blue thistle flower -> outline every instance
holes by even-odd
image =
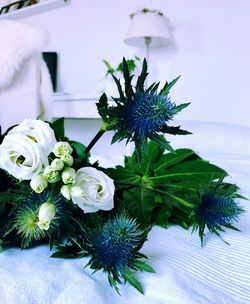
[[[203,246],[203,239],[205,235],[204,231],[205,231],[206,226],[210,232],[215,234],[220,237],[220,231],[224,232],[222,226],[236,230],[237,230],[232,224],[238,221],[240,216],[244,212],[243,208],[238,205],[235,200],[236,197],[239,197],[236,192],[238,188],[233,185],[231,186],[235,189],[225,188],[225,184],[220,181],[215,185],[199,194],[199,201],[194,210],[194,214],[195,222],[193,226],[193,230],[199,229],[199,235]]]
[[[166,96],[162,96],[154,93],[137,93],[133,100],[129,100],[124,106],[123,110],[123,114],[119,123],[120,124],[119,128],[124,129],[129,129],[135,139],[140,138],[145,142],[151,135],[161,131],[163,126],[172,119],[175,113],[174,110],[175,104],[171,102],[170,98]]]
[[[195,210],[196,216],[200,221],[204,222],[207,226],[211,227],[216,226],[221,226],[231,224],[235,221],[238,221],[239,217],[242,212],[242,208],[236,203],[232,197],[224,195],[219,195],[212,193],[204,193],[201,197],[201,201]]]
[[[93,269],[98,270],[103,269],[104,272],[107,273],[110,285],[114,287],[118,293],[117,283],[122,283],[121,279],[123,279],[131,284],[142,293],[143,290],[140,284],[134,276],[132,270],[139,270],[143,271],[154,272],[154,270],[144,262],[137,260],[145,256],[138,252],[146,240],[147,234],[148,231],[141,231],[135,220],[129,218],[124,214],[117,215],[114,219],[109,220],[94,231],[87,233],[87,241],[85,244],[84,248],[91,257],[91,258],[88,264]]]
[[[113,98],[117,106],[109,106],[106,95],[104,93],[97,104],[98,111],[103,120],[103,125],[100,134],[107,130],[114,130],[115,134],[111,143],[125,139],[128,141],[134,141],[139,158],[144,147],[148,139],[154,140],[168,150],[173,151],[172,148],[164,137],[161,137],[159,133],[177,134],[183,135],[190,134],[187,130],[182,130],[178,127],[169,126],[168,124],[176,114],[189,105],[189,103],[182,104],[177,106],[170,99],[168,95],[170,90],[174,84],[178,81],[179,77],[169,83],[167,82],[159,93],[157,91],[160,83],[154,83],[145,90],[144,84],[147,76],[147,63],[144,59],[142,70],[134,88],[131,83],[133,77],[129,73],[127,61],[123,58],[123,74],[125,82],[125,93],[123,91],[119,80],[113,75],[113,78],[117,85],[119,93],[119,98]]]
[[[96,258],[105,270],[117,273],[130,263],[134,256],[134,252],[140,240],[141,233],[135,221],[124,216],[119,217],[115,217],[112,221],[108,221],[99,232],[97,232],[95,236],[92,240],[93,251]]]

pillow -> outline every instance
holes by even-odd
[[[220,155],[224,154],[229,155],[242,155],[250,157],[250,127],[247,127],[236,125],[218,122],[211,122],[189,121],[178,121],[172,125],[180,125],[182,129],[188,130],[194,134],[182,136],[178,135],[175,136],[171,135],[167,135],[167,139],[170,141],[171,145],[175,148],[190,148],[197,152],[201,154],[211,154],[211,151],[215,156],[216,154]]]

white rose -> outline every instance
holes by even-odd
[[[12,129],[8,134],[8,135],[20,133],[25,135],[32,139],[33,141],[37,142],[44,152],[44,153],[47,157],[51,152],[57,141],[56,140],[55,135],[53,130],[48,123],[45,122],[40,120],[26,119],[21,123],[17,126]]]
[[[12,135],[6,135],[0,147],[0,167],[16,178],[20,180],[30,180],[37,175],[42,171],[44,167],[48,165],[48,159],[44,152],[38,144],[34,141],[25,135],[21,134],[14,134]]]
[[[91,167],[85,167],[78,170],[75,183],[71,190],[71,195],[73,203],[77,204],[84,212],[88,213],[95,212],[99,210],[111,210],[114,206],[114,193],[115,189],[113,180],[111,179],[105,174],[103,172]]]
[[[46,202],[41,205],[39,209],[38,220],[37,224],[41,230],[48,230],[50,225],[50,223],[55,216],[56,214],[56,210],[55,206],[51,203],[50,202]]]

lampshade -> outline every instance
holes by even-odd
[[[169,30],[167,25],[167,21],[166,16],[153,13],[143,13],[139,14],[135,14],[132,18],[131,21],[126,38],[125,37],[124,43],[132,46],[139,47],[146,47],[145,38],[150,36],[150,47],[162,47],[167,45],[170,41],[170,35]]]

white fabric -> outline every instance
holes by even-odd
[[[29,25],[26,25],[22,23],[9,20],[1,20],[0,23],[0,84],[0,90],[4,89],[12,83],[14,78],[16,74],[21,68],[24,62],[38,52],[40,52],[45,45],[47,38],[46,32],[42,28]]]
[[[0,254],[0,266],[1,270],[0,283],[0,304],[7,304],[100,304],[205,304],[244,304],[249,303],[250,295],[250,213],[249,202],[241,200],[241,204],[247,211],[242,217],[237,227],[241,229],[241,232],[227,230],[222,237],[231,244],[227,245],[214,235],[207,235],[204,248],[200,248],[200,242],[197,234],[192,235],[187,231],[177,226],[173,226],[166,230],[155,226],[150,233],[149,237],[142,250],[149,258],[148,263],[156,269],[156,274],[138,273],[138,277],[144,286],[145,292],[144,296],[128,285],[121,286],[121,298],[109,287],[106,277],[102,272],[98,272],[91,276],[91,270],[82,268],[88,262],[87,258],[76,260],[49,259],[50,252],[46,245],[27,250],[11,249]],[[226,168],[230,173],[230,182],[236,182],[241,188],[241,194],[250,197],[250,162],[248,158],[239,154],[230,154],[226,157],[224,152],[221,157],[216,153],[206,153],[206,158],[216,164]]]

